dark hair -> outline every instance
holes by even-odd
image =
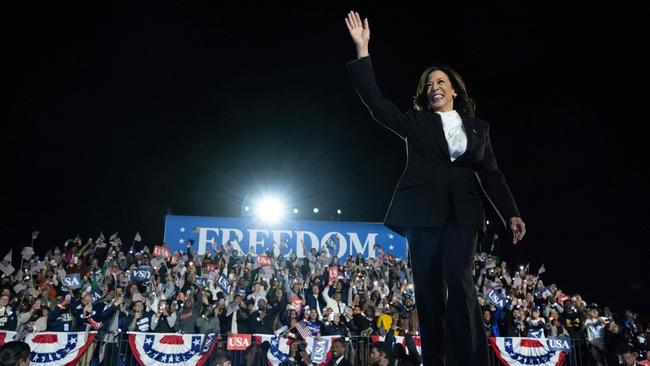
[[[344,348],[346,345],[346,344],[344,340],[340,338],[339,338],[332,340],[332,346],[335,343],[340,343]]]
[[[446,66],[435,66],[435,65],[426,69],[422,74],[419,81],[414,98],[413,105],[414,110],[419,111],[425,111],[429,109],[429,104],[426,87],[428,76],[433,72],[438,70],[443,72],[448,76],[453,87],[457,94],[457,96],[454,100],[454,108],[461,116],[474,117],[476,106],[475,102],[469,97],[466,86],[460,75],[450,67]]]
[[[375,342],[370,346],[370,350],[375,349],[381,354],[384,354],[386,358],[390,359],[392,355],[391,347],[388,343],[381,341],[377,341],[379,342]]]
[[[4,344],[0,349],[0,366],[18,366],[20,363],[20,361],[29,361],[30,354],[31,350],[29,345],[27,343],[20,341],[12,341]]]
[[[231,362],[231,360],[227,353],[223,352],[217,352],[214,360],[217,366],[218,365],[222,365],[226,363],[224,362]]]

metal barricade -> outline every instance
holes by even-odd
[[[114,343],[104,343],[98,339],[92,352],[86,352],[78,364],[94,366],[104,365],[129,366],[137,366],[138,362],[134,358],[129,345],[128,339],[125,334]],[[354,366],[364,366],[369,364],[369,356],[372,339],[364,336],[346,337],[346,357]],[[205,365],[214,365],[217,353],[227,353],[233,366],[247,366],[246,351],[227,351],[227,335],[221,335],[217,341]],[[566,354],[564,366],[589,366],[589,348],[585,339],[571,339],[572,352]],[[492,347],[488,344],[489,354],[488,365],[493,366],[501,365],[501,361],[497,357]],[[257,364],[247,364],[253,366],[269,366],[264,361]],[[102,362],[98,361],[101,353]]]

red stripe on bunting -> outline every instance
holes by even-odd
[[[135,343],[136,334],[128,334],[129,345],[133,355],[135,359],[138,363],[139,365],[144,366],[144,363],[138,351],[137,347]]]
[[[165,335],[167,336],[163,336],[160,340],[159,343],[164,344],[169,344],[180,345],[184,344],[184,340],[183,336],[175,335]]]
[[[507,366],[509,365],[506,360],[505,361],[501,355],[499,348],[496,343],[496,337],[488,337],[488,339],[491,344],[496,356],[500,360],[502,364]]]
[[[533,347],[535,348],[540,347],[544,347],[543,344],[539,341],[535,339],[521,339],[520,344],[520,346],[525,347]]]
[[[57,342],[58,338],[56,334],[42,334],[34,336],[33,341],[36,343],[48,344]]]
[[[74,366],[76,365],[78,360],[83,356],[87,349],[92,343],[96,335],[96,333],[92,332],[94,333],[88,333],[88,336],[85,344],[81,347],[77,353],[77,355],[73,360],[66,364],[64,365],[67,366]]]

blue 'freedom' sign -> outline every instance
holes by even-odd
[[[167,215],[165,222],[164,241],[172,251],[185,250],[187,241],[193,243],[193,250],[201,256],[207,251],[218,251],[225,245],[243,255],[250,253],[259,254],[269,250],[274,257],[280,255],[287,256],[293,252],[299,257],[305,257],[305,251],[314,248],[319,251],[324,249],[329,251],[330,255],[341,257],[360,254],[367,258],[373,258],[383,253],[393,255],[398,260],[406,257],[406,239],[380,223],[366,223],[335,221],[285,220],[275,224],[267,224],[253,218],[202,217]]]

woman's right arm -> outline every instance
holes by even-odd
[[[383,96],[377,84],[369,55],[368,48],[370,36],[369,24],[367,18],[362,22],[358,13],[352,11],[347,15],[346,22],[348,30],[357,50],[357,59],[348,63],[347,67],[352,79],[354,87],[364,103],[370,111],[373,118],[389,129],[404,139],[406,136],[406,128],[407,116],[401,111],[389,100]]]

